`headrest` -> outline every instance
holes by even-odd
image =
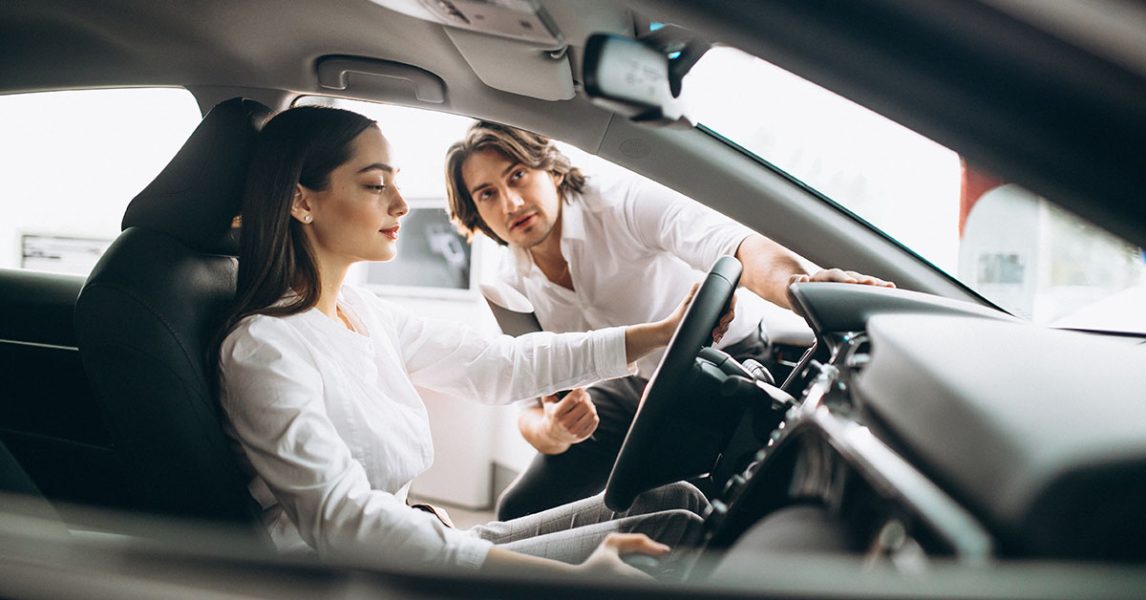
[[[270,109],[254,100],[235,98],[216,105],[204,118],[179,151],[157,177],[130,202],[122,222],[122,228],[141,227],[171,235],[198,251],[237,254],[237,245],[230,230],[233,218],[240,210],[247,169],[258,131],[270,115]]]

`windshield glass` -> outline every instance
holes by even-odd
[[[821,193],[1001,307],[1018,316],[1049,326],[1146,333],[1146,256],[1146,252],[1061,209],[1036,194],[967,163],[958,154],[882,116],[762,60],[732,48],[714,47],[691,69],[684,87],[690,112],[701,125]]]

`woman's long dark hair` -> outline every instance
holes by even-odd
[[[222,341],[242,318],[255,314],[286,316],[307,310],[317,303],[320,291],[320,276],[313,251],[298,221],[291,216],[292,201],[297,183],[319,192],[329,186],[331,172],[350,159],[351,141],[376,122],[354,112],[326,107],[308,106],[295,108],[280,113],[268,122],[259,134],[249,170],[242,203],[238,279],[235,299],[221,330],[210,350],[211,364],[217,365]],[[283,304],[278,302],[292,290],[296,295]]]

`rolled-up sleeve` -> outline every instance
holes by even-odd
[[[355,460],[326,412],[322,379],[308,349],[296,332],[275,318],[255,317],[242,325],[225,340],[221,353],[222,405],[234,433],[254,470],[264,480],[306,542],[323,555],[370,557],[432,565],[449,565],[478,568],[492,544],[447,527],[430,514],[410,508],[392,494],[372,488],[360,463]]]
[[[473,398],[488,404],[503,404],[549,394],[559,391],[629,374],[625,353],[625,331],[621,326],[587,332],[563,333],[538,332],[516,337],[502,335],[490,336],[453,322],[415,317],[398,309],[388,310],[395,320],[397,341],[411,379],[416,386],[458,396]]]
[[[627,184],[621,194],[623,200],[617,205],[621,222],[627,227],[632,235],[647,247],[664,251],[680,258],[697,270],[707,271],[718,258],[734,254],[743,240],[753,233],[751,229],[666,187],[647,181],[635,181]]]

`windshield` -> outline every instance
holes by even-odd
[[[710,50],[690,71],[684,87],[691,115],[707,129],[794,177],[901,243],[943,271],[1015,315],[1049,326],[1146,333],[1146,252],[1082,220],[1016,184],[996,178],[986,170],[967,163],[958,154],[882,116],[751,55],[725,46]]]

